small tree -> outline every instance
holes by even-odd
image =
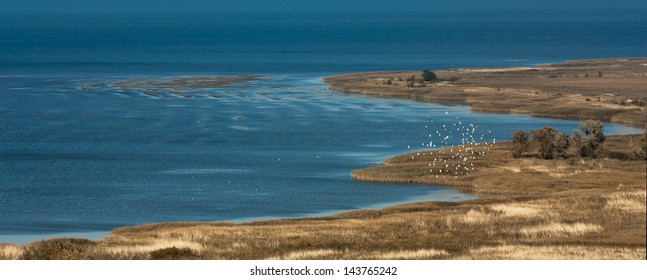
[[[407,78],[407,86],[410,87],[414,87],[415,85],[416,77],[414,76],[410,76],[412,77]]]
[[[570,143],[567,135],[563,133],[559,132],[558,132],[554,135],[553,140],[553,148],[554,146],[553,154],[553,158],[567,158],[567,154],[566,152],[570,145]]]
[[[580,130],[582,130],[586,137],[582,138],[580,134],[574,132],[574,139],[577,136],[576,146],[579,154],[584,157],[590,156],[597,157],[601,156],[603,150],[602,145],[605,139],[604,132],[604,126],[601,121],[587,120],[580,125]]]
[[[529,135],[524,131],[520,130],[515,132],[511,135],[513,145],[512,150],[513,157],[517,158],[522,156],[523,153],[527,151],[529,147],[529,142],[528,144]]]
[[[422,71],[422,77],[424,81],[434,81],[438,80],[438,79],[436,75],[433,71],[429,69],[426,69]]]
[[[600,143],[604,142],[605,138],[604,133],[604,126],[602,122],[595,120],[587,120],[580,125],[580,130],[582,130],[585,134],[587,136],[593,140],[599,143]]]
[[[555,128],[551,127],[544,127],[537,130],[530,131],[533,138],[537,143],[539,147],[539,153],[541,158],[546,159],[552,159],[555,151],[554,139],[558,132]]]
[[[585,146],[584,139],[581,135],[577,130],[573,130],[571,140],[577,151],[577,153],[581,156],[587,156],[590,152],[588,149],[587,143]]]

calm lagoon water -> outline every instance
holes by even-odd
[[[577,128],[580,122],[514,115],[474,114],[465,106],[446,106],[402,100],[377,99],[330,92],[320,78],[335,73],[372,70],[524,65],[584,58],[631,56],[644,56],[645,31],[635,24],[646,21],[638,17],[614,17],[612,13],[603,17],[582,16],[566,25],[536,18],[514,17],[485,23],[473,15],[386,17],[327,15],[322,19],[306,15],[282,17],[271,14],[254,17],[107,16],[87,17],[44,16],[2,17],[0,31],[0,242],[25,242],[51,235],[78,233],[91,237],[119,226],[167,221],[245,221],[281,217],[300,217],[427,200],[458,200],[472,197],[444,187],[362,183],[351,180],[350,171],[368,166],[397,154],[424,148],[421,144],[437,140],[428,136],[443,125],[472,124],[483,141],[506,140],[513,131],[550,125],[567,132]],[[121,79],[167,79],[178,76],[252,74],[262,78],[236,87],[205,90],[211,95],[195,94],[192,99],[166,93],[157,98],[134,92],[120,91],[110,85]],[[607,134],[639,133],[638,129],[608,124]]]
[[[122,225],[169,221],[255,220],[276,217],[295,217],[326,214],[346,210],[377,207],[409,201],[466,199],[472,197],[441,187],[360,183],[350,179],[350,171],[379,162],[392,155],[424,148],[423,143],[440,140],[428,137],[434,131],[459,122],[476,126],[476,135],[487,141],[506,139],[513,131],[551,125],[567,132],[577,128],[579,122],[536,118],[519,115],[472,114],[465,106],[445,106],[408,101],[368,98],[329,92],[319,78],[287,75],[266,77],[246,87],[209,90],[216,98],[200,95],[188,99],[167,93],[156,99],[142,94],[121,92],[111,89],[81,90],[82,81],[25,78],[13,79],[14,85],[3,89],[0,111],[3,129],[0,139],[0,183],[0,232],[4,234],[25,234],[107,230]],[[607,133],[636,133],[641,130],[607,124]]]

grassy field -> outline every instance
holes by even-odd
[[[481,112],[529,114],[535,116],[576,119],[593,119],[625,124],[638,127],[645,127],[646,122],[647,82],[647,58],[634,58],[630,59],[608,59],[570,62],[532,67],[456,69],[436,72],[439,82],[414,82],[413,86],[408,85],[407,79],[412,76],[420,79],[421,71],[406,71],[357,73],[333,76],[325,79],[330,85],[330,89],[342,92],[386,97],[409,98],[428,102],[469,104],[473,111]]]
[[[383,209],[355,211],[327,217],[265,221],[242,224],[220,223],[167,223],[118,228],[100,242],[81,239],[50,239],[26,245],[0,244],[0,258],[7,259],[645,259],[646,217],[645,160],[594,159],[574,157],[560,160],[539,160],[528,153],[524,158],[512,158],[508,142],[472,148],[483,156],[476,157],[473,172],[456,176],[435,177],[441,167],[430,167],[431,158],[447,158],[449,164],[459,164],[458,159],[451,159],[449,150],[420,152],[390,158],[385,165],[354,171],[353,176],[359,180],[386,182],[409,182],[455,186],[460,190],[479,193],[479,198],[460,202],[425,202],[400,205]],[[608,150],[629,155],[631,145],[638,142],[640,136],[614,136],[607,139]]]

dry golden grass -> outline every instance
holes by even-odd
[[[485,213],[478,211],[476,211],[471,209],[459,220],[462,222],[471,224],[480,223],[486,223],[490,221],[491,220],[491,216]]]
[[[0,243],[0,260],[15,260],[20,258],[24,251],[24,249],[22,246],[11,244],[6,244]]]
[[[602,260],[617,260],[621,259],[630,260],[643,259],[646,253],[644,248],[599,247],[597,246],[539,246],[517,245],[501,245],[497,246],[488,246],[472,250],[460,259],[479,260],[477,259],[512,260],[585,260],[589,259]]]
[[[585,235],[591,233],[595,233],[600,232],[604,229],[601,226],[592,224],[582,223],[578,223],[570,224],[551,222],[553,223],[531,227],[523,228],[519,231],[525,236],[531,238],[548,238],[570,236],[578,236]]]
[[[183,240],[157,239],[153,240],[152,239],[150,244],[133,245],[119,245],[96,248],[103,253],[110,255],[126,256],[126,258],[131,258],[140,255],[147,254],[154,251],[167,248],[189,249],[194,252],[199,252],[203,250],[203,246],[198,242]]]
[[[544,215],[551,215],[548,213],[544,212],[540,209],[519,204],[502,204],[498,205],[494,205],[490,207],[493,211],[501,212],[504,216],[519,217],[533,217],[537,216],[541,214]]]
[[[646,202],[646,193],[641,191],[635,192],[616,192],[606,196],[607,200],[606,206],[611,209],[617,209],[625,211],[634,212],[643,212],[647,209]]]
[[[337,252],[333,250],[329,249],[320,249],[318,250],[309,250],[297,251],[291,252],[285,255],[274,257],[267,258],[267,260],[315,260],[329,257],[333,255],[337,254]]]
[[[421,249],[417,250],[408,250],[385,252],[373,252],[364,258],[383,260],[406,260],[429,259],[434,259],[443,256],[447,255],[447,252],[443,250],[427,249]]]

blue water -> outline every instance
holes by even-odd
[[[211,73],[331,73],[376,70],[413,69],[488,66],[528,65],[578,59],[645,56],[647,47],[646,10],[619,10],[609,7],[603,10],[457,11],[426,11],[417,13],[244,13],[157,15],[3,15],[0,20],[0,75],[33,74],[55,75],[95,73],[109,74],[158,73],[170,74]]]
[[[329,13],[290,14],[142,15],[2,15],[0,25],[0,241],[29,240],[23,236],[53,236],[61,233],[106,231],[118,226],[167,221],[244,221],[278,217],[300,217],[426,200],[458,200],[472,197],[443,187],[362,183],[351,180],[350,171],[377,163],[392,155],[424,148],[431,132],[458,122],[473,125],[483,141],[505,140],[513,131],[551,125],[570,133],[580,122],[512,115],[472,114],[469,108],[346,95],[329,91],[320,78],[335,73],[377,70],[526,65],[585,58],[646,56],[646,20],[639,11],[591,11],[575,14],[564,11],[542,12],[538,14],[492,13],[359,14]],[[214,96],[194,94],[189,99],[166,93],[157,98],[130,91],[120,91],[110,85],[122,79],[170,79],[177,76],[255,74],[262,79],[229,88],[203,90]],[[607,123],[607,134],[638,133],[637,129]]]

